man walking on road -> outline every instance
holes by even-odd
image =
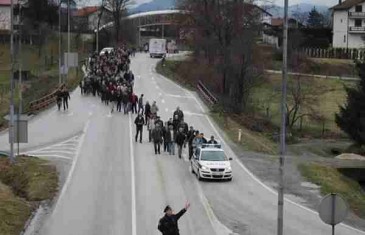
[[[136,133],[135,140],[137,143],[138,135],[140,136],[140,143],[142,143],[142,136],[143,130],[143,126],[145,123],[143,116],[140,113],[135,120],[136,129]]]
[[[141,94],[141,95],[138,101],[138,113],[144,115],[144,104],[143,100],[144,94]]]
[[[68,109],[68,100],[70,99],[70,95],[69,92],[66,87],[64,87],[62,92],[62,96],[63,106],[64,110]]]
[[[166,206],[166,208],[164,210],[165,216],[159,220],[158,229],[163,235],[179,235],[178,221],[186,212],[190,206],[190,203],[186,203],[185,207],[179,213],[175,214],[174,214],[172,209],[170,206]]]
[[[163,135],[161,126],[158,124],[156,124],[156,125],[152,132],[152,138],[154,142],[155,155],[156,154],[161,154],[160,150],[162,141],[163,141]]]
[[[176,143],[178,147],[178,155],[181,160],[182,157],[182,150],[185,145],[186,147],[186,135],[184,133],[183,128],[179,128],[179,129],[176,135]]]

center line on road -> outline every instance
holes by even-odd
[[[134,154],[133,142],[132,125],[132,120],[131,113],[129,113],[129,127],[130,151],[131,171],[131,198],[132,204],[131,208],[132,212],[132,235],[137,235],[136,226],[136,200],[135,181],[135,173]]]

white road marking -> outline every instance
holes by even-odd
[[[234,233],[219,221],[215,215],[213,210],[210,205],[208,200],[205,196],[201,188],[200,184],[196,181],[194,181],[196,185],[197,191],[198,194],[201,202],[205,210],[209,220],[213,228],[213,229],[217,235],[233,235]]]
[[[73,136],[75,137],[71,137],[71,138],[54,145],[40,148],[38,149],[34,149],[27,152],[36,152],[45,150],[55,147],[60,147],[68,145],[72,145],[72,144],[68,142],[73,141],[77,141],[79,137],[80,136]]]
[[[194,97],[192,96],[186,96],[180,95],[166,94],[165,96],[177,98],[182,98],[187,99],[185,98],[190,99],[194,99]]]
[[[72,160],[72,158],[71,157],[67,157],[60,155],[52,154],[54,155],[50,154],[43,154],[35,153],[33,154],[31,153],[26,155],[35,157],[44,158],[55,158],[69,160],[73,161]]]
[[[136,217],[136,199],[135,180],[135,175],[134,156],[133,136],[132,131],[132,122],[131,113],[129,113],[129,127],[130,151],[131,171],[131,195],[132,207],[131,205],[132,211],[132,235],[136,235],[137,233],[136,229],[137,227],[136,222],[137,224]]]
[[[42,154],[46,153],[49,154],[47,153],[52,154],[57,153],[68,154],[72,154],[70,155],[74,154],[74,152],[69,150],[55,150],[53,149],[47,150],[46,149],[38,152],[36,152]],[[29,152],[32,153],[36,153],[34,152]]]
[[[78,159],[81,153],[81,149],[83,145],[85,138],[87,132],[90,124],[90,118],[86,123],[84,127],[83,132],[80,138],[79,142],[73,162],[65,183],[60,194],[58,199],[56,203],[55,210],[54,208],[53,214],[55,214],[69,186],[77,164],[78,163]]]
[[[197,113],[190,112],[188,111],[184,111],[184,114],[188,116],[207,116],[205,114]]]

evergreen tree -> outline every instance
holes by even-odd
[[[347,104],[340,107],[340,112],[336,115],[335,119],[337,124],[344,132],[348,134],[351,139],[358,145],[360,146],[365,144],[365,63],[361,63],[356,65],[358,66],[360,78],[361,79],[357,87],[351,88],[346,88],[347,94]]]
[[[324,25],[324,21],[323,23],[324,18],[322,14],[317,11],[315,7],[313,7],[313,8],[309,13],[307,22],[307,26],[310,28],[322,28]]]

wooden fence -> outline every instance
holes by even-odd
[[[298,50],[298,52],[312,58],[326,58],[341,59],[360,60],[364,60],[365,58],[365,49],[359,49],[339,48],[331,48],[327,49],[313,48],[303,48]]]
[[[33,114],[38,112],[46,108],[56,102],[57,97],[57,93],[61,90],[64,85],[65,84],[61,84],[58,88],[51,93],[41,98],[30,103],[29,108],[29,114]]]

